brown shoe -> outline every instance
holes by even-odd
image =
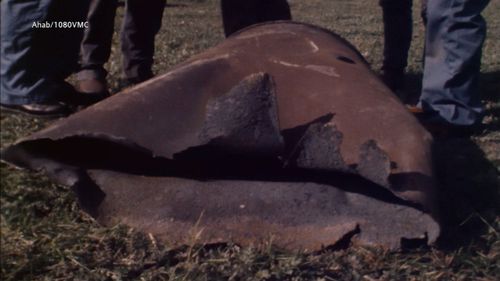
[[[76,90],[78,95],[74,97],[73,102],[79,105],[79,109],[89,106],[102,100],[110,96],[107,86],[106,80],[104,79],[90,78],[92,79],[84,79],[79,81]]]
[[[407,108],[411,113],[416,114],[420,114],[424,113],[423,109],[417,106],[411,105],[406,105]]]
[[[478,125],[460,125],[452,124],[436,118],[436,113],[423,111],[423,109],[417,106],[407,105],[408,110],[415,115],[424,128],[425,128],[435,137],[443,138],[458,137],[468,137],[474,134],[480,129]]]

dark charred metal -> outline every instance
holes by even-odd
[[[2,160],[23,167],[44,171],[56,181],[74,187],[83,208],[105,224],[124,223],[159,236],[175,246],[197,239],[201,243],[233,242],[245,245],[271,241],[282,248],[316,251],[329,246],[338,247],[346,241],[367,244],[380,244],[397,249],[402,241],[418,239],[432,244],[439,234],[436,210],[431,159],[431,136],[372,72],[363,58],[350,44],[331,32],[312,26],[290,22],[277,22],[254,26],[233,34],[229,39],[175,67],[167,73],[109,98],[19,141],[2,152]]]

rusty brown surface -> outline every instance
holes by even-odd
[[[230,180],[220,181],[201,181],[170,177],[155,178],[105,171],[91,170],[91,176],[107,195],[99,210],[102,215],[100,221],[107,224],[122,222],[153,233],[159,233],[161,238],[168,242],[187,242],[195,240],[207,243],[226,242],[231,239],[243,245],[248,245],[273,241],[280,246],[293,249],[316,250],[336,243],[344,236],[359,230],[355,241],[364,244],[381,244],[394,248],[399,247],[400,238],[422,238],[424,233],[420,232],[421,237],[415,235],[424,227],[429,228],[427,234],[431,239],[436,237],[438,226],[430,217],[415,209],[381,200],[374,199],[362,194],[345,192],[330,185],[310,182],[283,182]],[[343,185],[356,184],[356,179],[345,180]]]
[[[433,140],[398,100],[380,81],[355,49],[336,35],[313,26],[287,22],[278,22],[254,26],[237,33],[222,43],[173,68],[170,72],[127,90],[56,123],[9,148],[1,154],[5,161],[34,169],[43,169],[57,181],[74,186],[83,206],[105,224],[123,222],[161,236],[176,245],[191,241],[189,235],[197,228],[203,228],[199,243],[230,241],[243,244],[259,243],[273,236],[277,245],[285,248],[315,250],[334,244],[343,237],[355,233],[359,242],[397,247],[402,238],[422,238],[426,234],[430,243],[436,239],[440,229],[432,217],[436,217],[430,145]]]

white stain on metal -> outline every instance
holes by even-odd
[[[335,68],[336,67],[331,66],[321,65],[308,65],[304,67],[306,68],[306,69],[318,72],[325,75],[333,77],[340,77]]]
[[[301,65],[279,60],[271,59],[270,61],[274,63],[283,65],[284,66],[296,68],[304,68],[311,71],[317,72],[321,74],[333,77],[339,78],[340,76],[337,71],[335,67],[326,65]]]
[[[283,65],[289,67],[299,68],[302,67],[302,65],[296,64],[295,64],[288,62],[279,60],[275,60],[273,59],[269,61],[271,61],[271,62]]]
[[[312,52],[315,53],[320,50],[319,49],[319,48],[313,41],[309,40],[308,42],[309,44],[312,48]]]

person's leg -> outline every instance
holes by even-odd
[[[223,26],[226,37],[239,30],[254,24],[267,21],[280,20],[291,20],[291,15],[290,8],[286,0],[251,0],[245,1],[221,0],[221,9],[223,22]]]
[[[124,23],[122,29],[121,36],[123,59],[123,69],[125,81],[132,84],[141,82],[150,78],[153,76],[152,70],[154,51],[155,36],[161,28],[162,18],[165,5],[165,0],[150,0],[146,1],[132,0],[128,0],[126,3]]]
[[[43,28],[36,24],[55,21],[84,21],[85,1],[80,1],[74,5],[70,1],[42,0],[31,1],[5,0],[1,3],[1,44],[0,89],[2,106],[10,106],[28,110],[32,108],[34,114],[38,110],[42,115],[44,110],[56,110],[53,106],[66,95],[73,94],[71,86],[64,82],[64,78],[70,73],[76,65],[81,30],[73,29]],[[82,18],[78,17],[78,13],[82,13]],[[45,107],[36,105],[51,105]],[[59,12],[64,10],[64,14]]]
[[[428,0],[421,0],[421,7],[420,15],[423,22],[424,26],[425,27],[427,23],[427,4]]]
[[[30,1],[10,0],[5,0],[0,3],[1,7],[1,50],[0,91],[2,104],[21,104],[44,103],[54,100],[55,98],[50,90],[51,82],[44,78],[39,68],[35,66],[40,62],[44,62],[42,58],[38,58],[34,56],[34,38],[36,34],[41,29],[32,28],[33,22],[44,22],[47,18],[50,0],[34,0]]]
[[[45,58],[48,64],[41,66],[42,73],[48,76],[53,77],[60,82],[79,69],[78,64],[80,45],[85,30],[84,21],[85,23],[90,0],[69,1],[65,0],[52,0],[48,10],[47,21],[52,22],[57,22],[59,26],[48,29],[43,29],[35,34],[35,41],[33,50],[37,58]],[[69,27],[69,24],[75,24],[75,26]],[[82,25],[76,25],[78,22]]]
[[[412,0],[380,0],[380,5],[382,8],[383,16],[384,38],[383,64],[381,69],[382,71],[382,78],[388,87],[395,91],[402,88],[404,84],[404,72],[407,65],[408,54],[411,43],[412,35]]]
[[[292,18],[290,8],[287,0],[260,0],[259,7],[259,16],[258,18],[259,22],[271,21],[282,20],[291,20]]]
[[[258,21],[257,16],[257,8],[256,1],[243,1],[225,0],[221,0],[220,2],[224,32],[226,37],[239,30],[245,27],[253,24]]]
[[[460,126],[468,126],[480,123],[483,111],[478,90],[478,78],[480,70],[481,50],[486,34],[486,23],[480,14],[487,5],[490,0],[436,0],[427,2],[426,46],[425,51],[423,86],[419,104],[423,111],[427,113],[429,120]]]
[[[111,52],[112,37],[114,30],[114,23],[118,0],[91,0],[90,8],[87,16],[88,26],[84,33],[83,39],[81,43],[80,60],[80,70],[78,74],[79,86],[79,91],[87,93],[94,93],[106,91],[106,86],[105,79],[107,75],[104,65],[109,59]]]

